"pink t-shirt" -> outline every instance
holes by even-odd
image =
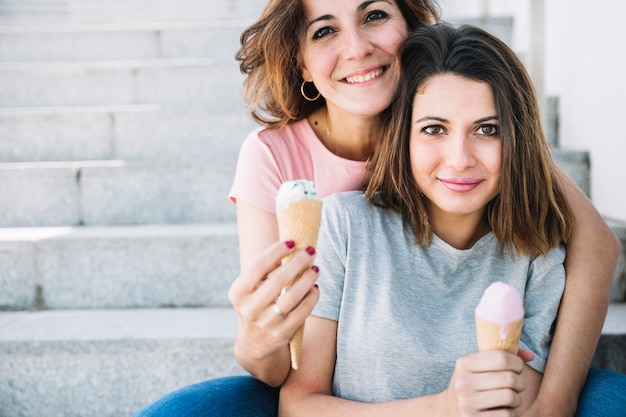
[[[350,160],[338,157],[328,150],[320,141],[306,119],[302,119],[279,130],[260,128],[250,133],[241,147],[233,185],[229,197],[235,204],[238,199],[275,214],[275,197],[281,184],[286,180],[306,179],[314,181],[319,198],[338,192],[361,189],[366,166],[365,162]]]

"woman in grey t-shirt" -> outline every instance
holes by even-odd
[[[541,127],[539,111],[532,84],[521,62],[503,42],[479,29],[441,24],[418,29],[405,43],[400,54],[403,74],[398,95],[388,114],[389,132],[371,161],[372,175],[367,191],[342,194],[326,198],[318,245],[320,301],[307,321],[300,368],[291,373],[280,394],[280,416],[360,415],[470,415],[500,408],[519,414],[529,406],[539,389],[551,338],[551,331],[564,287],[564,249],[559,245],[571,236],[572,212],[556,179],[556,172]],[[520,356],[498,351],[477,352],[473,312],[485,287],[497,279],[513,285],[522,295],[526,312]]]

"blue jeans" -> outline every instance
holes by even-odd
[[[235,376],[215,379],[189,386],[167,395],[138,413],[133,417],[206,417],[210,416],[219,417],[277,417],[279,389],[270,387],[250,376]],[[626,375],[599,369],[591,369],[579,401],[579,406],[576,417],[626,417]]]
[[[579,404],[576,417],[626,417],[626,375],[624,375],[600,369],[592,368],[589,372],[587,379],[579,400]]]
[[[276,417],[278,413],[279,388],[273,388],[250,376],[231,376],[206,381],[189,386],[169,394],[137,413],[132,417]]]

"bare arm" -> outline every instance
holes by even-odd
[[[611,286],[619,252],[619,241],[585,195],[570,178],[563,174],[561,184],[565,190],[576,220],[575,231],[567,247],[567,254],[565,263],[566,275],[566,284],[556,324],[556,330],[542,383],[535,403],[524,417],[539,416],[574,416],[578,401],[601,331],[608,307]]]
[[[489,415],[488,409],[506,405],[522,410],[533,401],[541,380],[541,375],[524,364],[521,358],[507,353],[496,351],[476,353],[460,358],[457,362],[450,386],[447,390],[439,394],[380,403],[367,403],[348,400],[332,396],[332,381],[336,357],[336,344],[337,322],[312,316],[307,319],[303,344],[301,363],[299,369],[291,372],[281,389],[279,411],[279,417],[363,416],[430,416]]]
[[[288,341],[312,310],[319,297],[319,292],[313,286],[318,274],[310,268],[314,258],[304,251],[298,254],[289,262],[280,267],[280,260],[293,250],[283,242],[277,242],[278,236],[276,219],[273,214],[240,201],[237,204],[241,272],[230,288],[229,297],[238,315],[238,331],[234,349],[236,360],[252,375],[271,386],[278,386],[283,383],[290,369],[290,359]],[[272,305],[284,286],[301,271],[308,268],[308,271],[289,290],[280,300],[280,310],[287,314],[284,318],[279,316],[272,310]]]

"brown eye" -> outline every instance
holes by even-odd
[[[482,125],[478,127],[477,133],[481,135],[488,136],[497,136],[499,132],[498,127],[498,126],[490,124],[485,124],[487,125]]]
[[[421,131],[426,134],[429,135],[433,135],[431,136],[438,135],[444,133],[444,129],[442,126],[438,125],[433,125],[429,126],[425,126]]]

